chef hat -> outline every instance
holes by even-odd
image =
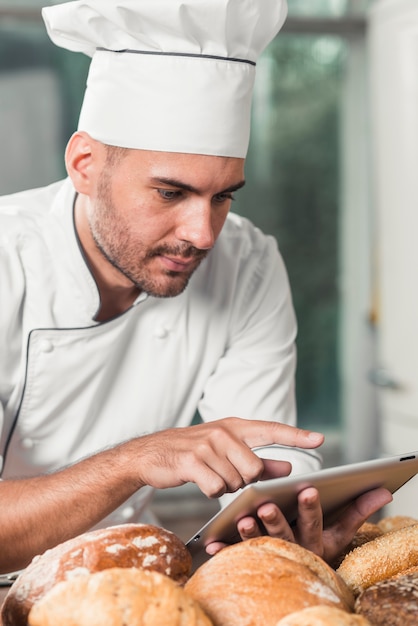
[[[92,57],[78,128],[103,143],[124,147],[151,150],[239,157],[245,157],[249,143],[251,103],[257,58],[280,29],[286,17],[286,0],[78,0],[44,8],[42,12],[48,33],[54,43],[69,50],[82,52]]]

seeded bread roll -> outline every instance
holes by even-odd
[[[170,577],[182,585],[191,573],[191,557],[189,551],[176,535],[165,529],[150,525],[140,524],[126,524],[88,532],[63,543],[34,558],[32,562],[13,584],[4,601],[1,614],[4,626],[26,626],[28,613],[34,602],[38,600],[50,589],[59,582],[79,575],[91,573],[115,567],[133,567],[157,571]]]
[[[355,549],[346,556],[337,570],[337,572],[356,596],[373,584],[391,577],[412,567],[418,565],[418,524],[411,526],[404,527],[398,530],[386,533],[379,537]]]
[[[374,626],[416,626],[418,619],[418,572],[399,576],[378,582],[364,590],[356,600],[355,608],[356,612],[369,619]]]
[[[291,613],[306,607],[320,604],[337,607],[343,610],[349,610],[352,605],[352,597],[349,591],[332,569],[320,558],[301,547],[282,540],[269,537],[260,537],[226,547],[198,568],[185,585],[185,590],[200,604],[215,626],[234,626],[247,624],[253,626],[276,626],[278,620]]]
[[[337,608],[325,606],[315,606],[306,608],[291,614],[285,617],[278,622],[276,626],[373,626],[364,616],[348,613]]]
[[[32,607],[28,620],[29,626],[197,626],[212,626],[210,621],[196,602],[186,594],[183,588],[166,576],[154,571],[125,568],[112,568],[89,575],[84,575],[59,583]]]
[[[418,523],[418,520],[409,516],[403,516],[400,515],[396,516],[390,516],[382,518],[376,525],[381,529],[383,533],[390,532],[394,530],[398,530],[405,527],[414,525]]]

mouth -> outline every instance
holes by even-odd
[[[161,261],[166,270],[173,272],[187,273],[191,271],[200,261],[200,259],[192,258],[178,258],[161,255],[160,258]]]

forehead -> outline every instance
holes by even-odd
[[[171,179],[180,181],[191,186],[206,187],[213,185],[229,187],[229,186],[242,183],[244,179],[244,170],[245,160],[241,158],[181,153],[150,151],[130,149],[125,152],[125,157],[121,160],[125,168],[133,174],[150,179]]]

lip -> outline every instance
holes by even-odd
[[[176,272],[187,272],[193,267],[195,263],[195,259],[178,259],[165,256],[159,256],[162,262],[166,269]]]

